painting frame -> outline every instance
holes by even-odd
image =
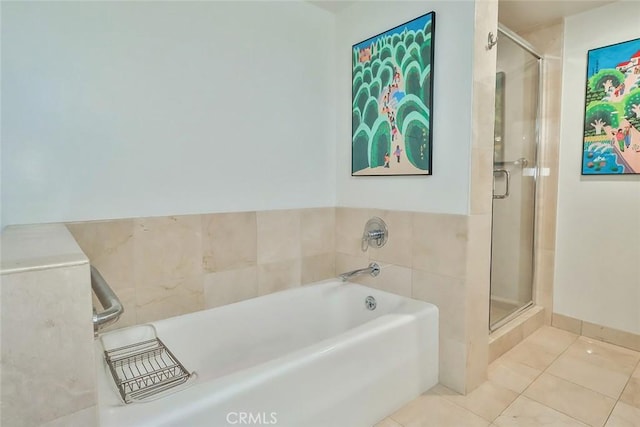
[[[582,147],[581,176],[620,175],[640,175],[640,37],[588,50],[585,88]]]
[[[351,176],[427,176],[433,174],[433,109],[435,38],[436,13],[431,11],[352,45],[352,121]]]

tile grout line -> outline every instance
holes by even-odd
[[[529,385],[522,393],[522,394],[544,373],[565,381],[577,386],[596,393],[609,398],[615,400],[614,404],[603,425],[605,426],[619,401],[621,396],[629,382],[633,374],[640,364],[640,359],[636,364],[628,378],[624,388],[623,388],[618,397],[615,399],[598,391],[589,388],[571,381],[557,376],[547,371],[555,361],[561,357],[571,346],[577,342],[580,337],[591,338],[581,335],[577,335],[573,342],[554,359]],[[574,417],[557,409],[551,408],[579,422],[583,422]],[[548,407],[549,406],[529,396],[524,396],[538,403]],[[626,348],[615,344],[612,344],[618,346],[616,347]]]
[[[617,398],[612,397],[606,394],[599,391],[574,382],[574,381],[560,377],[552,373],[548,372],[547,374],[555,377],[572,384],[586,389],[599,394],[608,398],[615,400],[617,403],[629,382],[635,370],[640,364],[640,358],[629,375],[629,377],[623,388]],[[568,350],[570,346],[574,344],[579,339],[577,339],[566,349],[550,364],[544,369],[543,373],[563,354]],[[579,335],[578,338],[583,337],[588,339],[592,338],[581,335]],[[611,344],[600,340],[596,340],[596,342],[602,342],[607,344]],[[625,349],[628,348],[612,344],[618,347]],[[606,368],[602,368],[609,371],[611,371]]]
[[[572,345],[576,343],[581,335],[577,334],[574,340],[561,352],[550,362],[530,384],[522,391],[521,395],[535,402],[548,408],[564,415],[582,424],[589,425],[574,417],[558,409],[553,408],[542,402],[540,402],[534,398],[529,396],[524,396],[524,393],[530,388],[533,383],[537,380],[545,373],[559,379],[563,380],[580,387],[590,390],[590,389],[580,385],[556,376],[546,371],[551,367],[551,365],[561,357]]]
[[[562,414],[580,423],[586,424],[575,417],[560,410],[553,408],[542,402],[540,402],[533,398],[523,394],[531,387],[531,385],[545,373],[549,375],[577,386],[609,398],[613,400],[613,398],[598,391],[589,388],[566,379],[557,376],[549,372],[547,372],[551,365],[557,361],[571,346],[575,344],[582,335],[578,334],[575,334],[576,336],[571,343],[554,358],[531,382],[518,396],[514,401],[519,397],[522,396],[546,407]],[[619,401],[621,396],[629,382],[633,373],[638,366],[640,366],[640,359],[634,368],[625,385],[613,406],[603,425],[607,422],[616,405]],[[506,411],[513,403],[513,400],[502,412],[491,421],[491,424]],[[537,369],[521,362],[516,362],[533,369]],[[505,355],[501,355],[496,361],[502,357]]]
[[[444,399],[448,402],[453,404],[458,407],[474,415],[475,415],[481,419],[490,423],[491,424],[494,422],[497,417],[494,418],[494,420],[488,420],[479,414],[475,412],[470,409],[463,406],[449,399],[444,395],[437,395],[440,397]],[[490,382],[490,380],[486,380],[485,382]],[[463,395],[459,394],[461,396],[467,396],[468,394],[467,395]],[[510,406],[512,402],[507,406]],[[495,384],[493,385],[500,386],[496,384]]]
[[[465,407],[452,400],[448,399],[446,395],[436,393],[435,395],[443,399],[461,409],[477,416],[484,421],[486,421],[493,425],[495,421],[507,411],[519,397],[524,397],[549,409],[564,415],[577,422],[588,426],[588,424],[558,409],[551,407],[546,404],[524,394],[531,386],[536,381],[545,373],[553,377],[567,382],[576,386],[614,400],[614,404],[603,424],[603,427],[608,422],[612,413],[629,383],[636,369],[640,368],[640,360],[637,361],[628,378],[617,399],[611,397],[600,392],[560,377],[548,372],[549,368],[563,355],[567,352],[571,346],[575,344],[582,335],[578,334],[573,334],[576,335],[569,345],[556,356],[525,388],[522,392],[518,393],[511,389],[502,386],[488,379],[484,382],[490,382],[494,385],[511,391],[517,394],[507,407],[491,420],[486,419],[472,410]],[[390,415],[386,417],[403,427],[405,426]],[[527,367],[538,370],[538,369],[518,361],[514,361]],[[507,352],[494,361],[495,362],[505,356]],[[461,395],[454,391],[457,395],[464,396],[466,395]]]
[[[502,411],[490,422],[494,423],[496,419],[500,417],[518,398],[522,396],[538,403],[544,406],[549,407],[548,406],[531,398],[527,396],[523,396],[525,392],[551,365],[578,340],[579,335],[577,335],[573,341],[561,352],[552,360],[546,368],[540,371],[540,372],[522,392],[518,393],[518,396]],[[523,363],[517,361],[515,362],[521,364],[524,366],[537,370],[537,368],[532,367]],[[506,352],[493,362],[498,360],[508,353],[511,349]],[[521,343],[526,341],[532,334],[526,338],[521,341]],[[570,417],[574,420],[576,418]]]
[[[569,383],[573,385],[592,392],[604,397],[614,400],[614,408],[618,401],[614,399],[609,396],[603,394],[603,393],[596,391],[584,386],[565,379],[557,376],[551,373],[546,373],[555,378]],[[558,409],[552,408],[550,408],[567,416],[584,424],[590,425],[585,422],[581,421],[573,416],[562,411]],[[538,401],[532,397],[524,396],[539,403],[545,406],[550,407],[543,403]]]
[[[463,406],[459,404],[452,400],[448,399],[446,395],[443,395],[436,392],[435,396],[437,396],[450,403],[478,417],[484,421],[488,421],[491,425],[497,417],[494,418],[494,420],[488,420],[479,414],[478,414],[470,409]],[[493,385],[498,386],[507,390],[514,391],[493,383]],[[458,393],[453,390],[451,390],[459,396],[468,396],[464,395]],[[486,380],[485,382],[490,382],[490,380]],[[508,405],[509,407],[513,401]],[[445,387],[447,386],[442,386]]]
[[[607,424],[613,412],[620,401],[620,397],[621,398],[624,391],[629,384],[631,380],[636,369],[640,368],[640,359],[636,364],[628,378],[627,381],[621,391],[620,394],[614,404],[605,421],[604,426]]]
[[[495,421],[513,405],[516,400],[522,396],[522,393],[518,393],[515,399],[507,405],[507,407],[498,414],[491,422],[491,424],[494,424]]]
[[[550,366],[560,358],[578,339],[580,335],[576,335],[575,339],[563,350],[542,370],[541,371],[531,383],[523,390],[521,394],[524,394],[536,380],[537,380],[545,373],[546,373]],[[535,368],[525,364],[525,366],[528,366],[532,368],[537,369]],[[549,375],[553,375],[550,372]],[[540,403],[542,402],[537,402]]]
[[[394,418],[390,415],[387,417],[385,417],[390,419],[402,427],[404,427],[404,425],[399,422]],[[384,419],[382,420],[381,421],[381,422],[385,420]]]
[[[456,402],[449,399],[444,395],[440,394],[436,392],[436,394],[435,395],[447,401],[447,402],[451,403],[460,408],[477,416],[486,421],[488,421],[486,419],[481,416],[457,403]],[[465,395],[460,394],[453,390],[451,390],[459,396],[467,396]],[[442,386],[445,387],[447,386]]]

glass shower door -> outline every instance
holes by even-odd
[[[501,28],[497,46],[496,121],[494,143],[494,180],[491,277],[490,330],[496,329],[532,303],[533,291],[535,204],[536,184],[537,121],[540,86],[540,59],[524,41],[506,29]]]

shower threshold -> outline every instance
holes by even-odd
[[[499,320],[494,323],[489,325],[489,332],[493,332],[497,330],[501,327],[508,323],[512,320],[516,318],[534,306],[533,300],[517,309],[503,318]]]

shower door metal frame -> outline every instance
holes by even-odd
[[[543,85],[544,81],[543,77],[544,61],[543,57],[532,45],[517,34],[502,24],[498,22],[498,36],[503,35],[538,59],[538,87],[536,103],[536,114],[534,128],[534,145],[533,176],[534,184],[532,254],[532,264],[531,287],[532,294],[531,301],[518,308],[515,312],[496,322],[492,326],[490,318],[488,326],[490,333],[495,331],[509,322],[530,308],[534,306],[535,301],[536,265],[537,258],[536,254],[537,246],[538,214],[537,210],[538,206],[537,202],[538,196],[538,180],[540,169],[538,162],[539,158],[540,142],[540,117],[542,113],[543,95]],[[493,262],[493,244],[492,242],[491,259],[491,266]],[[493,228],[493,208],[492,210],[492,230]],[[489,303],[491,306],[491,291]]]

